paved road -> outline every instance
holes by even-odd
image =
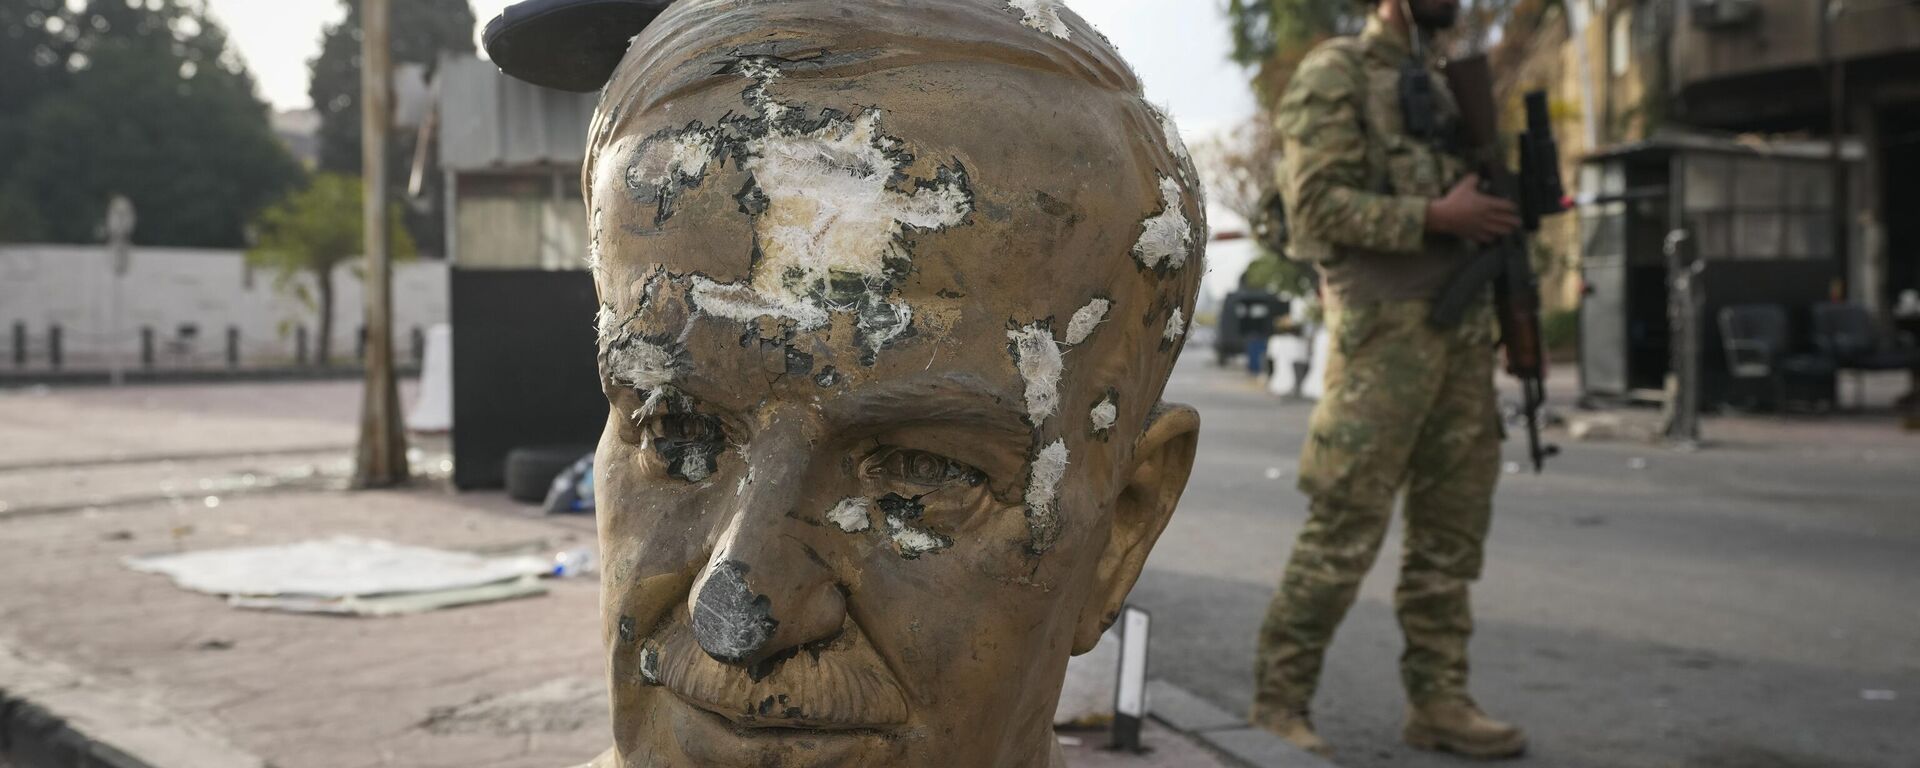
[[[1498,498],[1489,568],[1477,596],[1476,693],[1486,707],[1530,727],[1537,749],[1518,765],[1562,768],[1920,768],[1920,439],[1867,423],[1748,419],[1709,426],[1732,441],[1693,455],[1629,443],[1575,443],[1545,476],[1507,475]],[[1304,514],[1304,501],[1293,489],[1296,457],[1310,406],[1270,399],[1239,374],[1212,369],[1193,353],[1176,373],[1169,397],[1198,405],[1205,419],[1199,465],[1180,510],[1134,594],[1156,617],[1156,636],[1152,671],[1235,711],[1246,710],[1254,634]],[[1316,718],[1350,768],[1452,766],[1458,762],[1412,752],[1397,744],[1402,705],[1395,667],[1401,644],[1390,604],[1398,547],[1391,542],[1331,653]],[[1789,447],[1760,444],[1777,436],[1796,441]]]

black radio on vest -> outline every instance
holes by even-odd
[[[1399,98],[1407,135],[1425,143],[1433,144],[1441,138],[1441,128],[1433,82],[1430,71],[1419,62],[1408,62],[1402,66],[1399,81]]]

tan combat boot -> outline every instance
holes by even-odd
[[[1411,706],[1403,735],[1405,742],[1414,748],[1433,751],[1445,751],[1476,759],[1497,759],[1515,757],[1524,753],[1527,747],[1527,738],[1521,728],[1489,718],[1471,699],[1462,696],[1440,698]]]
[[[1285,741],[1302,750],[1323,757],[1332,757],[1333,748],[1317,735],[1308,713],[1304,710],[1286,709],[1269,709],[1256,706],[1249,719],[1252,724],[1272,732]]]

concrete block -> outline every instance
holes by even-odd
[[[1314,755],[1299,750],[1268,731],[1247,727],[1238,729],[1209,731],[1198,735],[1201,739],[1214,748],[1255,768],[1336,768],[1334,764]]]

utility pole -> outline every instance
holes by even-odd
[[[1831,139],[1829,147],[1829,162],[1831,177],[1831,218],[1833,258],[1837,261],[1842,282],[1851,275],[1851,228],[1849,175],[1843,149],[1847,122],[1848,100],[1845,63],[1837,42],[1835,26],[1844,12],[1842,0],[1826,0],[1820,4],[1820,45],[1824,69],[1828,82]],[[1828,297],[1834,301],[1845,301],[1845,292]]]
[[[357,488],[383,488],[404,484],[410,477],[393,366],[391,316],[391,256],[386,175],[388,139],[391,124],[392,92],[390,36],[390,0],[362,0],[362,79],[364,222],[366,242],[365,292],[367,345],[362,419],[353,484]]]
[[[109,334],[110,342],[107,346],[110,368],[111,386],[118,387],[124,385],[125,373],[124,351],[121,345],[124,308],[124,287],[125,277],[130,269],[131,249],[131,238],[137,223],[135,205],[124,195],[115,195],[110,199],[105,225],[108,247],[111,255],[113,279],[113,296],[110,310],[111,316]]]

